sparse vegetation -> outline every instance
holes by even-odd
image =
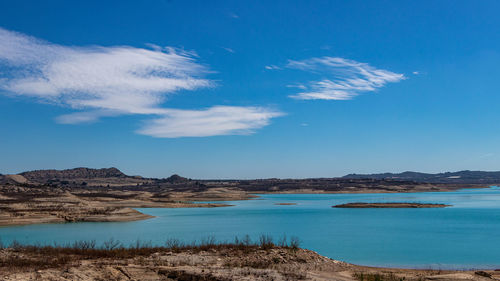
[[[137,241],[129,244],[125,244],[115,239],[111,239],[99,244],[94,241],[77,241],[70,244],[28,245],[14,241],[8,245],[0,244],[0,280],[127,280],[215,280],[219,281],[234,280],[302,280],[306,279],[323,280],[335,280],[340,276],[339,280],[345,280],[346,272],[350,272],[353,280],[368,281],[415,281],[426,280],[428,276],[448,274],[439,270],[398,270],[366,268],[335,261],[321,256],[313,252],[299,248],[299,239],[295,237],[289,238],[284,235],[275,242],[270,235],[262,235],[253,240],[248,235],[235,238],[233,242],[219,242],[213,237],[207,237],[196,242],[187,243],[177,239],[167,239],[163,245],[153,245],[148,241]],[[482,278],[495,275],[495,271],[471,271],[465,276]],[[314,279],[318,271],[328,279]],[[82,279],[84,275],[91,279]],[[97,274],[99,278],[93,278]],[[12,278],[7,276],[18,276]],[[153,277],[149,279],[145,276]]]
[[[278,248],[294,251],[298,248],[298,238],[291,238],[289,244],[285,236],[280,239],[280,245],[274,245],[273,238],[269,235],[261,235],[255,244],[248,235],[242,239],[236,238],[234,243],[224,242],[219,242],[212,236],[201,239],[199,243],[193,242],[188,244],[177,239],[167,239],[163,246],[153,246],[151,242],[146,242],[138,240],[134,243],[127,246],[118,240],[112,238],[103,242],[101,245],[97,245],[96,240],[84,241],[76,241],[70,244],[59,245],[57,242],[52,245],[27,245],[14,240],[10,245],[6,247],[0,242],[1,248],[6,248],[18,253],[27,254],[35,259],[18,256],[7,259],[0,258],[1,266],[14,267],[33,267],[37,268],[56,267],[72,261],[83,259],[97,259],[101,258],[110,259],[123,259],[141,256],[147,256],[159,252],[170,252],[179,253],[188,251],[192,253],[197,253],[203,251],[237,250],[244,252],[259,250],[267,250]],[[247,266],[265,269],[265,264]],[[40,257],[52,257],[50,258],[38,258]]]
[[[53,277],[41,278],[39,274],[35,279],[46,280],[59,280],[54,277],[72,268],[84,275],[83,271],[89,270],[103,274],[102,280],[123,280],[109,278],[110,265],[118,272],[126,276],[130,275],[126,268],[130,265],[134,272],[143,271],[147,274],[153,274],[160,280],[210,280],[240,280],[241,276],[249,280],[304,280],[307,275],[305,269],[314,268],[307,263],[319,261],[330,264],[330,259],[321,258],[314,252],[292,248],[286,236],[279,239],[280,247],[274,243],[272,237],[268,235],[262,235],[253,240],[247,235],[240,238],[235,238],[234,242],[219,242],[213,237],[207,237],[196,242],[186,243],[176,239],[167,239],[163,245],[157,246],[148,241],[144,242],[139,240],[133,243],[126,245],[115,239],[111,239],[99,244],[94,241],[77,241],[70,244],[34,245],[29,245],[14,241],[4,248],[0,248],[0,279],[6,276],[44,272]],[[153,273],[149,272],[153,268]],[[335,267],[334,263],[330,265]]]

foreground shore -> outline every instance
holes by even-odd
[[[51,280],[55,281],[70,280],[202,280],[220,281],[239,280],[363,280],[371,281],[422,280],[500,280],[500,271],[466,271],[420,270],[362,267],[326,258],[314,252],[289,245],[277,246],[265,241],[259,244],[215,244],[209,243],[199,246],[178,246],[174,243],[167,247],[158,248],[138,246],[131,248],[122,248],[117,246],[116,241],[111,241],[103,248],[94,248],[92,244],[81,242],[70,247],[29,247],[18,245],[0,250],[0,279],[8,281],[21,280]]]

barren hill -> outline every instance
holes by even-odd
[[[136,186],[150,181],[151,180],[136,176],[128,176],[115,167],[109,168],[94,169],[90,168],[80,167],[75,169],[57,170],[52,169],[48,170],[37,170],[24,172],[17,175],[16,176],[25,178],[29,184],[47,184],[53,186],[102,186],[106,187],[121,186]]]

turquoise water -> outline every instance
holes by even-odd
[[[187,242],[214,236],[219,240],[233,240],[236,235],[241,236],[248,234],[255,239],[262,234],[271,234],[277,239],[283,235],[300,237],[301,246],[315,251],[331,258],[362,265],[445,269],[500,268],[500,188],[495,187],[486,189],[466,189],[454,192],[387,194],[267,194],[256,200],[229,202],[237,206],[222,208],[188,208],[172,209],[150,208],[138,210],[157,217],[146,221],[114,223],[82,223],[46,224],[0,228],[0,236],[3,242],[8,243],[15,239],[24,243],[58,243],[93,239],[99,242],[113,238],[128,244],[138,239],[160,244],[169,238],[178,238]],[[448,208],[422,209],[337,209],[330,206],[349,202],[420,202],[453,204]],[[298,203],[292,206],[279,206],[274,203]]]

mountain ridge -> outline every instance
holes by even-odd
[[[196,180],[201,182],[218,181],[220,182],[225,181],[244,182],[253,181],[281,181],[285,180],[302,181],[325,179],[332,179],[347,180],[352,179],[356,180],[363,179],[368,179],[396,181],[410,181],[420,183],[434,183],[481,184],[500,183],[500,171],[481,171],[463,170],[454,172],[428,173],[409,171],[398,173],[384,173],[362,174],[352,173],[341,177],[292,179],[279,179],[275,178],[269,179],[255,179],[251,180],[245,179],[240,180],[236,179],[230,180],[223,179],[203,180]],[[160,182],[176,184],[185,183],[193,180],[174,174],[168,177],[158,179],[154,178],[146,178],[139,176],[131,176],[127,175],[115,167],[105,168],[96,168],[80,167],[76,168],[59,170],[53,169],[25,171],[16,175],[0,175],[0,177],[6,179],[14,176],[23,177],[31,182],[44,183],[56,180],[70,180],[77,179],[81,180],[88,179],[127,179],[156,180]]]
[[[349,174],[342,177],[342,178],[357,179],[367,178],[374,179],[388,179],[433,183],[475,183],[479,184],[486,183],[500,183],[500,171],[483,171],[461,170],[463,171],[435,173],[426,173],[407,171],[400,173],[385,173],[363,174]]]

